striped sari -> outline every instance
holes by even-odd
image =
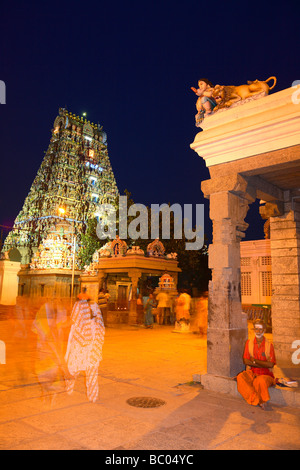
[[[102,316],[99,307],[96,303],[89,302],[86,300],[81,300],[75,303],[71,316],[72,324],[69,336],[67,350],[65,358],[70,374],[75,378],[68,381],[67,388],[68,393],[72,393],[74,388],[76,378],[82,370],[86,375],[87,398],[94,403],[97,399],[99,390],[98,385],[98,370],[100,362],[102,358],[102,349],[104,341],[105,329]]]

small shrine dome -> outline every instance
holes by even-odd
[[[164,246],[160,240],[159,239],[155,239],[154,241],[150,243],[147,247],[147,252],[148,256],[163,257],[165,256],[165,250]]]
[[[175,288],[174,283],[174,279],[167,273],[165,273],[159,280],[159,288],[164,289],[173,289]]]

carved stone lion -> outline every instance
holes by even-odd
[[[249,98],[255,97],[257,95],[266,95],[275,87],[276,83],[276,77],[270,77],[265,81],[261,81],[257,80],[253,81],[248,81],[247,84],[242,85],[238,86],[232,86],[216,85],[213,90],[212,95],[218,105],[214,108],[214,112],[215,112],[222,108],[227,108],[240,101],[243,101]],[[270,80],[275,81],[271,87],[267,84]]]

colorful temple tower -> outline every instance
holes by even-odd
[[[77,240],[80,240],[80,234],[84,232],[87,220],[96,217],[101,203],[113,203],[118,195],[118,190],[108,155],[107,138],[102,126],[91,123],[82,117],[76,116],[63,108],[59,108],[59,113],[54,122],[50,144],[21,210],[16,219],[13,228],[7,236],[2,251],[8,251],[14,246],[20,251],[22,258],[22,264],[29,264],[41,243],[58,223],[68,222],[77,236]]]

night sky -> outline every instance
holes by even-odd
[[[149,205],[153,203],[206,204],[205,232],[210,240],[211,226],[208,217],[208,201],[204,200],[200,187],[202,181],[210,177],[204,162],[190,147],[199,129],[195,128],[196,97],[189,87],[196,87],[198,79],[206,77],[215,84],[238,85],[257,79],[264,80],[273,75],[277,76],[277,84],[272,93],[290,87],[295,80],[300,79],[299,64],[299,2],[211,2],[193,1],[177,2],[161,1],[94,2],[88,1],[7,2],[1,8],[1,37],[0,78],[6,85],[6,104],[0,107],[1,148],[0,225],[11,225],[21,208],[48,147],[54,120],[61,106],[78,115],[86,111],[88,120],[102,125],[108,136],[108,152],[119,190],[129,190],[135,202]],[[251,223],[246,239],[263,238],[262,225],[256,215],[258,206],[254,204],[246,220]]]

